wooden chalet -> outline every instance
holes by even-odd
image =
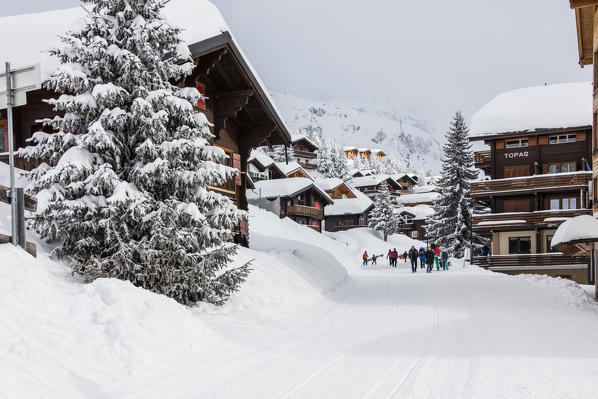
[[[356,147],[346,146],[348,147],[344,147],[343,149],[347,158],[350,159],[354,159],[358,154],[358,148]]]
[[[288,217],[297,223],[307,226],[319,232],[322,232],[322,223],[324,219],[324,211],[325,207],[334,203],[328,194],[315,185],[312,180],[305,178],[291,178],[287,179],[265,180],[259,181],[255,183],[255,188],[248,191],[249,202],[263,209],[273,212],[281,218]]]
[[[239,175],[223,185],[212,189],[230,197],[241,209],[247,209],[246,186],[247,161],[252,148],[265,145],[291,145],[291,137],[263,84],[229,32],[226,23],[215,6],[202,0],[198,1],[199,10],[189,9],[188,2],[172,0],[165,9],[167,19],[183,29],[184,35],[196,65],[191,75],[181,82],[180,86],[195,87],[208,98],[197,103],[197,110],[205,113],[212,125],[211,130],[214,136],[212,144],[222,148],[228,156],[226,163],[239,170]],[[38,30],[39,36],[26,51],[28,56],[23,58],[21,53],[22,65],[13,63],[13,68],[40,62],[45,73],[42,79],[54,71],[48,71],[48,61],[42,52],[58,42],[56,35],[63,32],[86,11],[80,8],[42,13],[45,21],[61,21],[46,25]],[[26,146],[26,141],[35,132],[43,129],[35,120],[54,116],[52,109],[41,100],[57,95],[42,89],[27,92],[27,104],[13,109],[14,121],[15,149]],[[17,20],[23,16],[0,18],[0,25],[19,26]],[[0,47],[6,59],[11,59],[10,41],[3,41]],[[17,158],[16,165],[27,170],[34,166]],[[6,125],[6,110],[0,110],[0,126]],[[192,28],[198,24],[210,25],[213,29],[196,30]],[[1,153],[0,160],[7,162],[7,153]],[[8,150],[4,140],[0,143],[3,152]],[[26,29],[31,37],[30,25],[25,24],[22,29]],[[198,18],[188,18],[189,14],[197,14]],[[15,36],[20,36],[18,32],[10,32]]]
[[[370,159],[372,152],[369,148],[359,148],[358,150],[359,156],[363,159]]]
[[[413,187],[417,185],[417,181],[413,177],[408,174],[398,174],[392,176],[403,188],[400,193],[405,194],[410,193],[413,191]]]
[[[407,236],[413,239],[422,240],[426,240],[426,219],[434,213],[432,207],[428,205],[419,205],[411,207],[404,207],[397,209],[398,214],[402,217],[398,227],[398,232]]]
[[[294,154],[294,158],[296,162],[300,164],[303,168],[308,169],[317,169],[317,164],[316,160],[319,147],[306,137],[307,136],[296,135],[292,135],[292,147]]]
[[[374,201],[379,194],[382,183],[386,181],[391,195],[391,201],[393,205],[397,205],[397,199],[401,193],[399,192],[404,189],[398,182],[388,175],[371,175],[367,176],[353,178],[349,184],[366,195],[373,201]]]
[[[369,212],[374,208],[374,203],[364,194],[357,190],[353,190],[339,178],[330,178],[326,179],[316,180],[316,185],[327,193],[335,202],[326,208],[325,217],[325,230],[333,232],[346,230],[368,226],[368,222]]]
[[[284,174],[284,178],[306,178],[311,180],[311,176],[307,172],[299,163],[295,162],[278,162],[273,165]]]
[[[376,157],[376,159],[381,160],[387,155],[383,150],[379,149],[372,149],[370,153]]]
[[[248,174],[254,181],[286,178],[285,173],[278,168],[272,158],[260,151],[252,151],[252,152],[247,162],[248,164]]]
[[[556,230],[562,222],[576,216],[592,213],[592,198],[589,186],[592,176],[589,161],[592,155],[592,138],[591,115],[584,118],[582,109],[580,117],[579,102],[588,104],[591,100],[591,87],[584,83],[547,86],[517,90],[502,94],[472,117],[471,141],[483,141],[491,149],[475,153],[475,163],[489,179],[471,183],[471,196],[491,209],[491,214],[473,216],[473,230],[491,237],[490,255],[486,257],[474,256],[474,263],[509,274],[529,273],[563,277],[587,284],[589,279],[589,256],[572,257],[552,250],[551,242]],[[496,127],[494,131],[488,129],[492,126]]]

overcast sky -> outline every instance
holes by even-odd
[[[568,8],[568,0],[368,0],[212,0],[219,7],[241,46],[270,90],[326,101],[341,98],[352,98],[358,105],[360,97],[392,98],[399,106],[411,106],[436,125],[437,129],[444,131],[452,112],[461,108],[468,117],[498,93],[515,88],[552,83],[591,80],[591,67],[581,69],[578,64],[574,12]],[[2,3],[0,16],[75,6],[80,3],[75,0],[21,0]]]

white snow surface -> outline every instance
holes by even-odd
[[[408,194],[401,194],[397,201],[401,204],[416,204],[424,202],[434,202],[441,194],[437,192],[431,191],[429,192],[416,193]]]
[[[339,215],[360,214],[364,212],[374,205],[373,201],[368,197],[364,194],[358,190],[351,190],[356,196],[356,198],[350,198],[334,199],[334,204],[330,205],[325,208],[325,215]]]
[[[321,195],[328,199],[330,203],[334,202],[327,193],[318,188],[311,179],[305,178],[282,178],[284,179],[264,180],[259,181],[254,184],[255,188],[252,190],[247,190],[247,199],[255,199],[260,197],[265,198],[287,197],[306,190],[312,187],[319,191]]]
[[[286,175],[298,169],[299,169],[303,170],[307,175],[307,172],[302,168],[300,164],[294,161],[289,161],[288,163],[286,162],[276,162],[275,165]]]
[[[391,177],[387,175],[371,175],[369,176],[355,177],[349,182],[353,187],[357,187],[375,186],[380,184]]]
[[[400,215],[402,212],[408,212],[414,215],[414,220],[424,220],[430,217],[434,214],[434,210],[432,206],[423,204],[418,205],[398,208],[397,207],[397,211]]]
[[[413,274],[402,260],[395,269],[382,257],[376,266],[361,267],[361,252],[380,255],[395,247],[400,252],[426,244],[395,234],[385,243],[376,232],[366,228],[325,235],[250,206],[251,249],[241,248],[234,264],[253,259],[253,271],[244,286],[222,308],[204,304],[189,308],[120,280],[104,279],[85,285],[64,265],[49,259],[42,247],[37,259],[8,244],[0,245],[0,382],[2,398],[94,399],[151,398],[414,398],[590,398],[595,396],[595,375],[598,368],[598,308],[581,286],[570,281],[537,276],[515,277],[488,272],[452,259],[450,270]],[[0,203],[0,228],[7,221],[8,207]]]
[[[566,83],[517,89],[500,94],[493,99],[473,115],[471,121],[470,136],[474,137],[513,132],[523,132],[541,129],[569,128],[574,127],[585,127],[592,126],[593,82],[583,82],[581,83]]]
[[[598,243],[598,219],[597,219],[590,215],[579,215],[581,216],[574,217],[561,224],[555,233],[551,242],[551,246],[556,246],[562,243],[578,240],[593,240]]]

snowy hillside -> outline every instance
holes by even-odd
[[[300,129],[321,132],[325,138],[333,139],[339,147],[352,146],[381,149],[406,163],[410,162],[415,169],[439,171],[441,164],[440,160],[442,133],[414,114],[395,109],[392,105],[381,104],[370,100],[364,103],[347,105],[343,102],[334,103],[315,101],[288,94],[274,93],[273,98],[289,127],[293,131]]]

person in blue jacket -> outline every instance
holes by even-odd
[[[419,250],[420,268],[424,268],[425,266],[425,249],[422,247],[421,246]]]

